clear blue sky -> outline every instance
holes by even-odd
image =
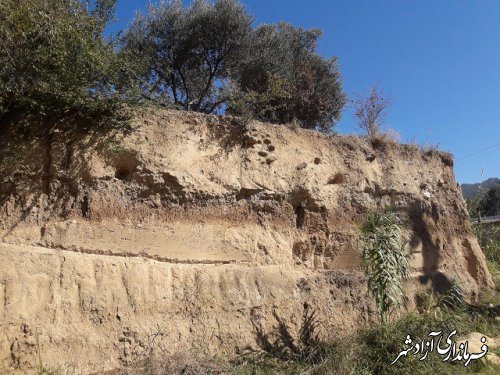
[[[415,141],[421,144],[438,145],[442,149],[453,153],[456,159],[455,172],[459,183],[478,182],[490,177],[500,177],[500,146],[460,160],[464,156],[500,143],[500,0],[319,0],[313,1],[295,0],[242,1],[255,17],[255,24],[285,21],[306,28],[319,27],[324,34],[320,42],[320,53],[326,56],[338,56],[345,90],[349,94],[366,93],[374,83],[394,100],[385,125],[399,132],[403,142]],[[144,9],[148,0],[118,0],[117,21],[109,30],[115,31],[129,24],[137,9]],[[347,108],[336,130],[343,134],[357,132],[351,110]]]

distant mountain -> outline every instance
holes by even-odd
[[[490,190],[491,188],[500,186],[500,178],[490,178],[480,183],[470,184],[462,184],[461,187],[464,198],[471,198],[475,197],[478,192],[480,187],[482,187],[483,188],[485,192]]]

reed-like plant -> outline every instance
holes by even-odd
[[[389,211],[384,213],[371,213],[361,232],[362,253],[364,268],[368,281],[368,288],[375,299],[381,322],[387,325],[394,310],[400,306],[404,297],[403,280],[409,277],[409,265],[406,253],[407,241],[401,228],[401,222],[395,213]]]

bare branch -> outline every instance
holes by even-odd
[[[377,137],[381,132],[381,127],[384,123],[388,108],[392,105],[392,99],[385,97],[375,86],[371,90],[370,96],[366,98],[358,96],[354,101],[355,114],[359,128],[365,131],[370,138]]]

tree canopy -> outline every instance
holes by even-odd
[[[211,113],[219,109],[229,100],[228,81],[242,57],[253,19],[239,2],[228,0],[218,0],[214,4],[201,0],[195,0],[190,7],[185,7],[181,0],[170,2],[162,2],[157,5],[150,5],[146,15],[138,15],[131,28],[127,31],[122,39],[124,46],[124,52],[134,59],[142,61],[142,68],[139,72],[147,91],[147,98],[157,98],[162,102],[172,103],[177,108]]]
[[[112,111],[119,103],[139,104],[152,103],[166,107],[210,113],[229,113],[275,123],[297,122],[305,128],[328,130],[339,120],[345,100],[336,58],[325,58],[317,53],[320,31],[316,29],[307,30],[285,23],[253,27],[253,18],[238,0],[195,0],[187,7],[181,0],[163,1],[150,5],[145,13],[136,16],[131,26],[114,38],[105,38],[105,27],[114,16],[116,0],[2,0],[0,6],[0,119],[18,113],[42,116],[63,115],[69,113],[89,114]]]
[[[490,189],[483,197],[480,202],[479,208],[483,216],[493,216],[500,215],[500,187],[497,186]]]
[[[1,0],[0,8],[0,118],[13,113],[33,113],[39,115],[63,114],[72,111],[76,112],[103,111],[109,103],[113,90],[112,79],[114,75],[112,71],[116,64],[114,51],[110,43],[106,42],[103,33],[105,26],[113,15],[115,4],[115,0],[97,0],[92,2],[68,0],[22,0]]]
[[[340,75],[336,58],[326,59],[316,53],[321,32],[317,29],[305,30],[286,23],[280,23],[273,25],[264,25],[253,30],[247,49],[248,53],[242,62],[235,78],[243,95],[232,102],[229,107],[230,112],[240,114],[248,109],[257,119],[277,123],[285,123],[297,120],[304,128],[327,130],[340,118],[342,109],[345,104],[345,96],[342,91]]]

